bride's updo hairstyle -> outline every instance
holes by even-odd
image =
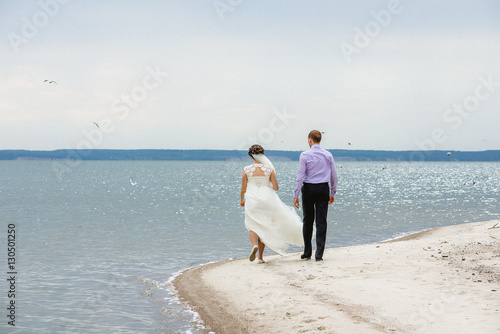
[[[264,148],[262,146],[255,144],[257,145],[252,145],[249,149],[248,153],[250,157],[252,157],[253,160],[253,155],[260,154],[264,154]]]

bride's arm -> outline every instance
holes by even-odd
[[[240,202],[240,206],[244,206],[245,204],[245,194],[247,186],[247,182],[248,180],[247,176],[245,172],[243,172],[242,179],[242,185],[240,195],[241,197]]]
[[[276,192],[279,188],[279,187],[276,176],[275,171],[273,170],[270,176],[270,179],[273,186],[273,188]]]

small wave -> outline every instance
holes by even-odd
[[[405,237],[415,234],[430,230],[433,228],[429,228],[427,229],[417,230],[405,232],[397,232],[395,233],[396,235],[387,239],[380,241],[381,242],[385,242],[392,241]]]
[[[197,312],[187,303],[181,300],[179,293],[175,287],[173,283],[175,279],[186,271],[193,268],[215,263],[218,263],[215,261],[212,261],[198,265],[187,267],[180,270],[171,275],[168,280],[159,286],[159,288],[165,289],[169,294],[171,296],[164,298],[170,305],[174,304],[183,307],[186,313],[190,314],[192,323],[193,329],[202,331],[207,329],[205,325],[198,312]],[[191,330],[189,330],[185,333],[193,334]]]

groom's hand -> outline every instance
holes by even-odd
[[[330,205],[331,204],[334,202],[334,197],[330,197],[328,204]]]
[[[298,210],[299,208],[299,199],[298,198],[294,198],[294,205]]]

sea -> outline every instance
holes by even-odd
[[[187,269],[203,264],[248,256],[251,246],[244,224],[244,208],[239,206],[242,169],[251,161],[60,161],[19,160],[0,162],[0,266],[1,290],[0,333],[200,333],[203,325],[195,311],[181,302],[172,284],[172,279]],[[339,182],[334,204],[329,207],[327,247],[341,247],[382,241],[441,226],[500,219],[500,162],[342,162],[337,162]],[[292,205],[294,182],[299,162],[276,161],[275,166],[280,187],[278,193],[283,202]],[[300,252],[301,248],[291,247],[289,252]]]

